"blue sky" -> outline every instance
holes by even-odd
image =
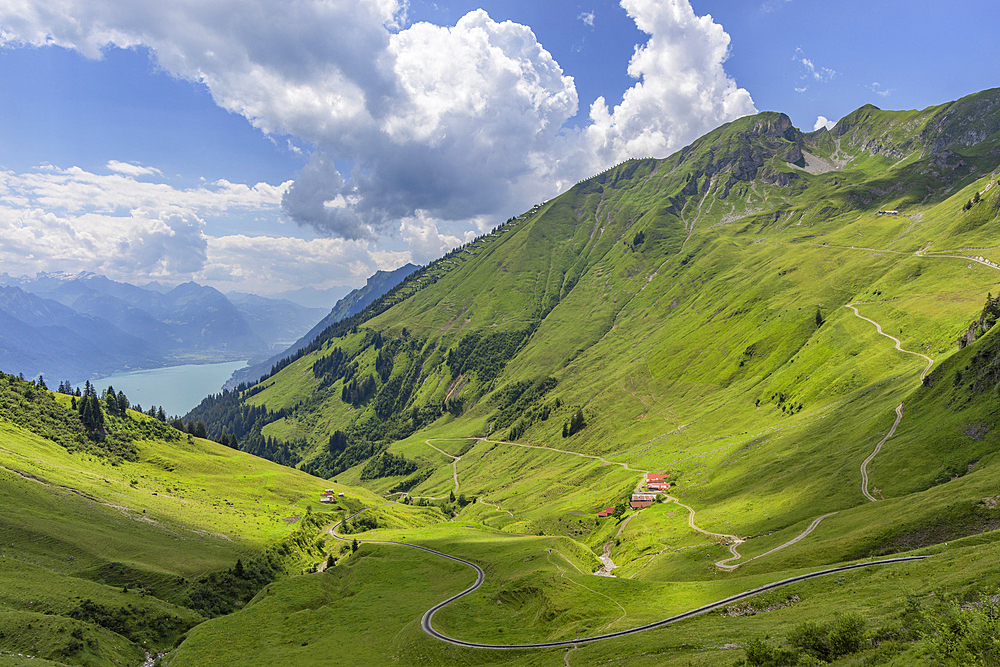
[[[996,10],[989,2],[809,2],[805,0],[597,0],[591,2],[370,0],[286,5],[259,0],[170,3],[175,11],[120,2],[41,1],[0,8],[0,83],[6,95],[0,110],[0,262],[10,274],[89,270],[132,282],[197,280],[227,290],[270,292],[305,286],[360,285],[373,270],[427,260],[625,157],[665,156],[723,122],[760,110],[784,111],[802,130],[813,130],[820,117],[834,121],[865,103],[893,109],[923,108],[997,85],[1000,56],[992,20]]]

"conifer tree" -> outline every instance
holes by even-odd
[[[105,403],[107,410],[110,414],[119,414],[119,407],[116,395],[113,391],[108,391],[105,398]]]

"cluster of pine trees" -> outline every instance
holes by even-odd
[[[49,391],[42,377],[35,381],[25,381],[22,376],[13,376],[0,373],[0,416],[72,451],[83,450],[110,459],[112,463],[122,460],[134,461],[138,459],[138,450],[134,442],[138,440],[158,439],[176,441],[181,435],[160,420],[139,418],[129,414],[130,403],[124,393],[115,391],[110,387],[99,395],[95,387],[87,380],[82,390],[62,381],[57,393],[70,396],[69,405],[55,398],[55,393]]]
[[[348,382],[346,379],[341,394],[341,399],[344,403],[348,403],[355,407],[357,407],[369,399],[375,392],[377,385],[374,376],[368,375],[360,380],[353,378]]]
[[[462,373],[474,372],[481,383],[485,385],[498,376],[508,362],[517,352],[533,331],[534,327],[518,330],[469,334],[461,339],[457,345],[448,352],[447,365],[455,377]]]
[[[579,408],[574,414],[569,422],[564,424],[562,432],[562,438],[570,437],[584,428],[586,424],[582,408]]]
[[[137,404],[133,405],[122,391],[115,392],[114,387],[110,386],[101,392],[99,399],[106,411],[112,414],[124,417],[129,409],[141,412],[157,419],[161,422],[166,423],[167,417],[163,407],[153,405],[147,410],[143,410],[142,406]],[[57,389],[58,393],[82,399],[86,395],[97,391],[87,380],[83,391],[78,387],[74,388],[70,381],[65,380],[60,382]],[[43,377],[39,376],[38,383],[39,387],[45,387]],[[74,401],[74,406],[79,402]]]
[[[415,462],[407,459],[402,455],[395,455],[385,450],[380,454],[368,460],[361,472],[360,479],[364,481],[394,476],[408,475],[416,471],[418,467]]]
[[[92,439],[99,439],[106,435],[104,416],[96,391],[88,380],[79,400],[74,396],[72,400],[72,405],[78,411],[81,421]]]

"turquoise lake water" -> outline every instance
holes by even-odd
[[[124,392],[132,404],[139,403],[145,411],[152,405],[162,406],[168,416],[182,416],[200,403],[203,398],[210,394],[219,393],[223,384],[228,380],[234,371],[245,366],[246,360],[211,364],[186,365],[121,373],[91,381],[99,393],[111,385],[115,390]]]

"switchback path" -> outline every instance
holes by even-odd
[[[711,532],[697,526],[694,522],[695,515],[696,513],[694,509],[682,503],[676,498],[664,493],[664,497],[689,511],[688,524],[694,530],[710,537],[714,537],[721,538],[724,544],[728,544],[732,557],[716,563],[715,565],[724,569],[735,569],[735,567],[729,568],[722,564],[742,557],[735,548],[745,541],[737,535],[721,534]]]
[[[716,567],[730,571],[737,569],[742,563],[734,565],[728,564],[732,561],[743,558],[736,548],[746,541],[737,535],[715,533],[699,527],[694,522],[696,512],[693,508],[682,503],[675,497],[664,494],[667,499],[688,510],[689,514],[688,525],[696,531],[713,538],[720,538],[723,543],[728,545],[732,557],[715,562]],[[529,445],[511,442],[486,440],[487,442],[546,450],[599,460],[604,464],[621,466],[627,471],[647,473],[650,471],[631,468],[627,463],[608,461],[601,457],[536,445]],[[791,546],[808,536],[822,520],[837,513],[833,512],[822,516],[817,519],[802,533],[788,542],[763,554],[759,555],[749,560],[754,560]],[[610,557],[608,546],[606,543],[604,554],[600,559],[604,565],[599,572],[604,576],[612,576],[611,571],[616,567]],[[623,524],[617,535],[620,535],[631,518],[637,515],[631,515]],[[891,436],[895,429],[895,425],[887,438]]]
[[[879,323],[866,317],[862,316],[852,302],[844,306],[854,311],[855,315],[859,318],[869,322],[875,326],[879,334],[888,338],[895,342],[895,349],[901,352],[918,356],[924,359],[928,362],[926,367],[921,373],[919,377],[920,381],[922,382],[933,365],[934,360],[923,354],[907,350],[902,348],[900,340],[884,332]]]
[[[896,409],[897,417],[892,427],[888,433],[877,445],[874,450],[864,461],[861,465],[862,485],[862,491],[864,496],[869,500],[873,502],[877,500],[868,490],[869,484],[869,479],[867,470],[867,466],[879,452],[884,443],[893,435],[903,416],[902,410],[903,408],[903,402]]]
[[[476,500],[481,504],[494,508],[499,512],[506,513],[513,518],[515,516],[511,511],[502,509],[502,507],[498,504],[491,503],[484,500],[481,496]]]
[[[395,545],[418,549],[468,566],[476,572],[476,580],[471,586],[428,609],[421,618],[421,627],[425,633],[441,641],[460,647],[496,650],[508,650],[568,647],[627,636],[669,625],[706,613],[760,593],[821,576],[862,568],[925,559],[929,556],[913,556],[871,561],[811,572],[782,580],[749,590],[671,617],[626,630],[587,637],[559,641],[519,644],[491,644],[465,641],[449,637],[434,629],[432,623],[434,614],[447,605],[477,590],[485,582],[485,574],[481,567],[471,561],[415,544],[383,540],[358,540],[359,543]],[[344,522],[367,510],[363,509],[335,525],[329,532],[335,538],[344,541],[351,540],[336,534],[336,528]]]
[[[877,445],[875,449],[865,460],[861,465],[862,485],[863,495],[869,500],[873,502],[877,500],[868,490],[869,482],[867,466],[879,452],[884,443],[892,436],[902,419],[903,402],[896,409],[897,417],[889,432]],[[919,356],[928,362],[919,377],[921,384],[935,361],[923,354],[903,349],[899,340],[883,331],[879,323],[861,315],[853,303],[849,303],[845,306],[854,311],[855,315],[859,318],[869,322],[875,326],[879,334],[895,342],[895,349],[904,353]]]
[[[458,462],[460,461],[462,457],[458,455],[453,455],[440,449],[431,443],[431,439],[429,439],[424,442],[429,446],[445,456],[453,459],[452,465],[453,469],[453,477],[455,486],[453,491],[458,492],[459,490],[459,483],[457,467]],[[442,438],[434,438],[438,440]]]

